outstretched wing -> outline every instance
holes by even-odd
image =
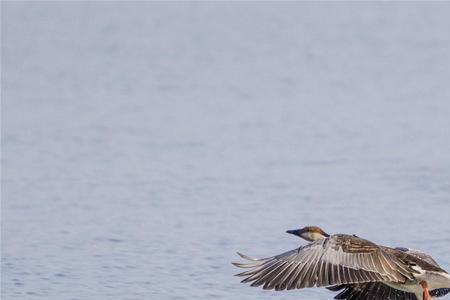
[[[393,288],[388,286],[381,282],[370,282],[366,283],[355,284],[345,285],[341,285],[327,288],[332,291],[342,291],[334,297],[334,299],[347,300],[352,300],[356,299],[361,300],[418,300],[415,294],[406,292],[399,290]]]
[[[244,264],[234,263],[238,267],[251,269],[236,275],[246,277],[242,282],[251,282],[251,286],[258,286],[263,285],[264,289],[282,290],[287,289],[298,289],[316,286],[326,286],[377,281],[403,282],[413,279],[413,273],[417,273],[402,261],[373,243],[355,236],[345,235],[333,235],[333,236],[313,242],[303,247],[272,257],[261,259],[254,259],[241,255],[245,259],[250,261]]]
[[[442,297],[448,294],[449,292],[450,294],[450,288],[440,288],[442,289],[437,289],[433,290],[430,292],[433,297]]]
[[[381,282],[366,282],[368,283],[347,284],[328,287],[329,290],[334,291],[340,291],[340,293],[336,295],[334,299],[349,300],[394,300],[418,300],[415,294],[395,289]],[[403,252],[427,263],[435,267],[440,268],[437,262],[429,255],[419,250],[402,247],[398,247],[394,249],[383,247],[381,248],[389,251],[396,250]],[[433,297],[441,297],[449,293],[450,289],[435,289],[430,292]]]
[[[439,264],[429,255],[419,250],[415,249],[408,248],[404,247],[397,247],[396,250],[399,250],[413,256],[426,262],[436,267],[440,268]]]
[[[370,283],[365,283],[344,285],[340,285],[326,288],[332,291],[342,291],[334,297],[334,299],[345,300],[356,300],[354,299],[363,300],[418,300],[415,294],[402,291],[391,287],[381,282],[368,282]],[[437,289],[430,292],[432,297],[441,297],[449,293],[450,289]]]

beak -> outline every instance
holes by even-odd
[[[293,230],[287,230],[286,233],[292,234],[298,236],[300,236],[301,233],[301,229],[297,229]]]

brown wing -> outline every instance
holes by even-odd
[[[369,283],[349,284],[330,287],[327,288],[332,291],[341,291],[337,296],[336,294],[335,299],[358,300],[418,300],[415,294],[402,291],[393,288],[380,282],[371,282]],[[404,259],[413,260],[415,264],[418,259],[422,261],[435,267],[440,268],[437,262],[429,255],[419,250],[411,249],[402,247],[398,247],[394,249],[385,247],[382,248],[386,251],[391,252],[397,250],[410,255],[405,257],[397,253],[396,256]],[[444,296],[450,292],[450,289],[446,289],[435,289],[430,292],[433,297],[440,297]]]
[[[447,273],[446,271],[442,269],[438,263],[429,255],[419,250],[401,247],[397,247],[399,248],[394,248],[408,255],[407,259],[411,260],[413,264],[414,263],[420,266],[429,270],[434,270],[432,271]],[[398,254],[395,256],[399,256]]]
[[[263,285],[263,289],[273,289],[278,290],[337,285],[343,284],[379,281],[402,282],[413,279],[413,274],[417,272],[393,255],[385,252],[382,248],[371,242],[355,236],[345,235],[333,235],[333,236],[313,242],[303,247],[272,257],[261,259],[252,259],[244,255],[240,256],[250,261],[244,264],[234,263],[238,267],[251,269],[236,275],[246,277],[242,282],[251,282],[251,286],[258,286]]]
[[[380,282],[370,282],[368,283],[352,284],[329,287],[327,288],[331,291],[342,291],[334,297],[334,299],[347,300],[414,300],[418,300],[415,294],[406,292],[392,288],[385,284]],[[440,297],[444,296],[450,292],[450,289],[437,289],[431,291],[431,297]]]
[[[450,288],[440,288],[442,289],[437,289],[433,290],[430,292],[433,297],[442,297],[448,294],[449,292],[450,294]]]
[[[413,250],[405,248],[392,248],[388,247],[380,246],[384,252],[388,253],[394,256],[399,260],[404,262],[410,265],[415,265],[419,266],[423,269],[426,269],[430,271],[440,272],[447,273],[446,271],[441,268],[434,260],[432,257],[418,250]]]
[[[355,284],[345,285],[341,285],[327,288],[332,291],[342,291],[334,297],[334,299],[347,300],[414,300],[418,300],[415,294],[406,292],[392,288],[380,282],[370,282],[366,283]]]
[[[427,262],[428,263],[436,267],[440,267],[438,263],[429,255],[420,250],[403,247],[396,247],[395,249],[406,253]]]

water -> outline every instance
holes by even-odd
[[[450,68],[450,3],[87,3],[7,3],[2,3],[3,102],[2,113],[2,299],[330,299],[333,294],[320,289],[274,293],[241,285],[230,262],[237,259],[235,251],[265,257],[298,247],[301,241],[283,231],[312,223],[321,226],[327,231],[353,233],[387,245],[401,245],[423,249],[433,255],[446,269],[450,270],[450,201]]]

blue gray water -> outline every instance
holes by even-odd
[[[118,2],[24,3],[2,2],[2,282],[1,299],[314,299],[330,299],[332,294],[321,289],[275,293],[241,285],[232,264],[237,250],[253,256],[268,256],[298,247],[302,242],[283,231],[314,223],[328,231],[354,233],[383,244],[408,246],[429,251],[448,271],[450,267],[450,36],[450,3],[132,3]]]

